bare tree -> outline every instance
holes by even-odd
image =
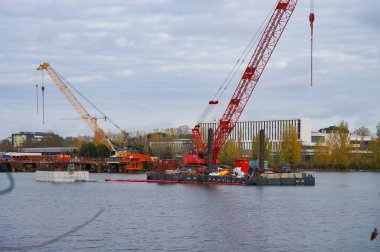
[[[176,128],[176,134],[178,137],[179,138],[187,138],[192,135],[190,127],[186,125],[182,125],[184,126],[178,126],[180,127]]]
[[[354,130],[354,134],[360,136],[369,136],[371,135],[371,131],[367,128],[363,126]]]

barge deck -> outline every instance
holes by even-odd
[[[240,178],[232,176],[215,176],[195,174],[183,174],[181,173],[171,174],[147,173],[147,179],[140,180],[126,179],[105,179],[105,182],[144,182],[149,183],[172,184],[196,184],[219,185],[255,186],[315,186],[315,178],[312,174],[306,173],[288,173],[266,174],[262,174],[258,176],[253,176]]]

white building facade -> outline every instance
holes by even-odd
[[[244,150],[250,150],[252,147],[252,141],[253,137],[257,135],[261,129],[264,129],[266,136],[274,143],[279,142],[281,137],[282,132],[287,128],[294,126],[297,131],[298,138],[302,143],[307,145],[311,143],[311,119],[303,117],[302,118],[278,119],[267,120],[247,121],[239,121],[236,125],[234,129],[231,133],[228,139],[232,139],[237,141],[240,132],[241,136]],[[219,122],[207,122],[205,123],[201,123],[201,131],[203,139],[207,141],[207,132],[210,127],[215,131],[217,129]]]

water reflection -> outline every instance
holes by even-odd
[[[85,227],[91,223],[101,215],[104,211],[104,209],[100,209],[94,216],[87,221],[80,225],[76,227],[75,227],[69,231],[62,234],[54,238],[37,244],[27,245],[17,246],[19,245],[5,245],[5,246],[0,244],[0,251],[23,251],[27,250],[40,248],[45,247],[59,241],[60,240],[76,232]],[[14,190],[15,185],[15,181],[11,173],[10,172],[5,170],[1,167],[0,168],[0,172],[6,172],[5,174],[9,181],[9,185],[7,189],[0,190],[0,195],[4,195],[9,193]]]
[[[7,188],[0,190],[0,195],[3,195],[8,193],[12,191],[13,190],[15,185],[14,180],[12,174],[8,171],[10,170],[5,170],[1,165],[0,168],[0,173],[2,172],[6,172],[5,174],[8,179],[9,183],[9,184],[8,188]],[[0,181],[0,185],[2,184]]]

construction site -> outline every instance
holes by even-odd
[[[379,251],[380,189],[380,121],[379,116],[380,42],[380,1],[373,0],[358,2],[337,1],[261,0],[222,1],[166,0],[97,0],[87,1],[5,0],[0,4],[0,76],[0,112],[2,117],[0,130],[0,251],[319,251]]]
[[[106,146],[110,154],[108,158],[89,158],[73,156],[63,154],[55,155],[44,155],[40,153],[17,152],[13,153],[4,153],[0,159],[0,164],[4,170],[15,172],[32,172],[39,170],[64,171],[69,164],[74,164],[76,168],[94,172],[123,173],[135,173],[148,172],[147,181],[154,182],[171,182],[196,181],[196,183],[209,183],[213,182],[254,185],[276,184],[281,185],[315,185],[313,175],[298,174],[284,175],[284,170],[267,167],[264,153],[265,149],[265,127],[256,131],[259,138],[258,158],[254,160],[240,159],[235,161],[234,167],[230,167],[220,162],[218,155],[238,123],[240,118],[274,51],[297,5],[297,0],[279,0],[263,24],[249,43],[225,80],[212,97],[203,113],[191,131],[193,138],[191,142],[191,146],[180,161],[169,159],[162,159],[141,153],[128,143],[130,139],[128,133],[124,130],[80,92],[47,62],[42,63],[35,69],[40,73],[41,79],[36,84],[37,97],[41,89],[43,123],[45,123],[45,107],[44,103],[45,87],[44,72],[48,75],[52,81],[84,122],[90,127],[94,135],[94,140]],[[238,71],[241,67],[245,67],[239,82],[235,85],[235,90],[217,124],[216,129],[208,128],[201,128],[207,117],[219,102],[226,89],[233,85],[232,81]],[[104,120],[110,123],[119,131],[123,138],[119,146],[115,145],[99,125],[97,120]],[[313,25],[315,17],[312,6],[309,16],[310,28],[310,59],[311,87],[313,84]],[[97,111],[102,117],[91,115],[77,96],[79,96]],[[302,183],[298,181],[303,178],[308,182]],[[271,178],[276,182],[268,183]],[[266,182],[261,182],[265,178]]]

